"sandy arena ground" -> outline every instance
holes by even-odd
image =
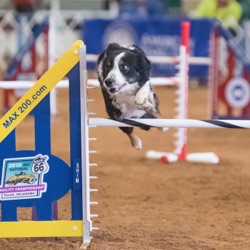
[[[97,142],[91,142],[91,150],[97,150],[98,154],[91,156],[91,161],[98,163],[98,167],[92,169],[92,174],[97,175],[99,179],[91,181],[91,188],[98,188],[99,192],[94,194],[91,200],[98,201],[99,205],[92,207],[92,213],[98,213],[99,217],[95,219],[93,225],[101,229],[92,233],[93,238],[89,250],[246,250],[250,250],[250,165],[249,152],[250,144],[249,130],[203,129],[188,129],[188,152],[216,152],[220,158],[220,163],[216,165],[199,164],[184,162],[178,162],[171,164],[164,164],[159,161],[148,160],[144,157],[148,149],[172,152],[173,148],[173,128],[164,134],[156,129],[146,132],[136,129],[143,141],[143,147],[142,151],[137,151],[130,146],[128,138],[116,128],[100,128],[91,129],[90,134],[97,138]],[[68,128],[67,94],[67,90],[59,90],[58,95],[58,116],[53,119],[53,126],[52,130],[53,138],[52,146],[54,154],[69,162]],[[44,242],[27,239],[0,239],[0,250],[29,250],[33,249],[64,250],[79,249],[81,238],[59,238],[52,241]],[[208,119],[207,89],[203,86],[189,91],[189,118],[200,119]],[[154,88],[159,96],[161,113],[164,118],[174,118],[174,88],[168,87]],[[18,128],[18,148],[30,148],[33,142],[32,135],[33,121],[32,117],[28,117]],[[90,104],[90,111],[95,111],[98,117],[106,117],[99,89],[89,90],[89,98],[95,98],[96,102]],[[70,209],[69,200],[68,196],[59,201],[59,213],[60,219],[68,218]],[[20,219],[30,218],[30,210],[21,210]]]

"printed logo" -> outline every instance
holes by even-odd
[[[40,154],[34,157],[14,158],[4,159],[3,165],[2,178],[0,189],[0,200],[10,200],[23,199],[40,198],[43,193],[47,191],[47,183],[44,182],[44,176],[49,170],[48,159],[50,158],[46,155],[42,155]]]
[[[237,77],[229,81],[226,87],[225,92],[226,99],[229,105],[234,108],[243,108],[249,103],[250,99],[250,85],[246,79],[239,77]]]
[[[105,48],[107,47],[109,43],[117,43],[121,45],[127,45],[136,44],[138,39],[137,38],[137,34],[136,30],[127,22],[123,21],[118,21],[112,22],[106,29],[104,32],[103,41],[103,47]]]

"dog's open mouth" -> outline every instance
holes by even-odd
[[[113,93],[117,92],[116,89],[117,88],[111,88],[110,87],[109,92],[113,94]]]
[[[109,88],[109,90],[108,91],[112,94],[118,93],[126,84],[124,84],[120,86],[117,86]]]

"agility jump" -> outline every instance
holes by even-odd
[[[176,99],[175,101],[177,105],[175,109],[177,111],[176,118],[181,119],[187,119],[188,107],[188,93],[189,79],[188,75],[189,67],[189,63],[203,63],[208,64],[210,60],[202,58],[193,58],[189,56],[189,54],[190,26],[189,22],[182,22],[181,27],[181,39],[180,52],[179,56],[175,57],[149,56],[150,61],[154,63],[167,63],[174,64],[178,69],[177,75],[172,77],[154,77],[150,79],[152,86],[176,86]],[[174,141],[175,149],[171,152],[160,152],[153,150],[149,150],[146,154],[147,159],[160,159],[164,162],[174,162],[178,160],[185,160],[193,162],[208,163],[215,164],[219,162],[219,158],[212,152],[191,153],[187,153],[187,128],[177,128],[177,130],[174,134]],[[0,82],[0,87],[5,89],[20,88],[30,88],[33,84],[32,82],[22,81],[8,81],[8,85],[6,86],[5,82]],[[61,80],[56,86],[56,88],[67,88],[69,85],[67,80]],[[87,83],[92,86],[100,87],[97,79],[88,79]],[[97,55],[86,55],[87,61],[96,62],[97,58]],[[51,99],[51,110],[56,110],[56,103]]]
[[[88,155],[89,153],[87,144],[82,144],[83,138],[89,137],[82,128],[81,122],[82,112],[80,96],[80,82],[86,86],[86,69],[85,58],[86,50],[82,41],[76,41],[69,49],[0,120],[0,160],[3,164],[0,170],[1,177],[0,196],[1,210],[0,237],[4,238],[27,237],[53,237],[82,236],[85,245],[90,242],[90,232],[96,228],[92,227],[91,217],[98,216],[90,214],[90,206],[96,202],[90,202],[90,192],[97,190],[89,188],[91,178],[95,178],[95,176],[89,176],[88,168],[96,164],[89,164]],[[69,80],[70,137],[70,165],[51,153],[50,118],[50,101],[49,92],[66,76]],[[35,150],[16,151],[16,136],[15,127],[32,111],[34,112],[35,138]],[[69,192],[71,190],[71,220],[57,220],[53,212],[53,204]],[[18,221],[17,210],[18,207],[33,207],[35,211],[34,221]],[[27,182],[22,182],[25,176]],[[57,177],[60,172],[60,178]]]
[[[89,243],[91,239],[90,232],[97,228],[93,227],[91,218],[97,216],[90,213],[90,206],[97,203],[90,200],[91,192],[96,190],[90,188],[90,180],[97,177],[90,175],[90,167],[96,165],[89,162],[89,141],[94,139],[89,137],[89,128],[99,126],[140,126],[144,124],[152,127],[191,128],[250,128],[250,120],[210,120],[204,121],[200,120],[178,119],[130,119],[119,121],[101,118],[89,118],[87,107],[87,82],[86,59],[86,50],[82,41],[77,41],[72,46],[37,82],[1,119],[0,130],[0,161],[4,163],[1,172],[1,194],[2,220],[0,224],[0,237],[4,238],[27,237],[49,237],[82,236],[84,245]],[[57,157],[51,154],[49,92],[65,75],[69,78],[70,106],[70,136],[71,160],[70,166]],[[16,151],[15,144],[15,128],[33,109],[35,120],[35,151]],[[11,173],[9,166],[24,167],[24,162],[28,163],[26,171],[32,171],[37,163],[42,163],[43,169],[33,170],[32,188],[22,183],[18,183],[14,186],[8,185]],[[52,203],[64,196],[70,189],[72,198],[71,202],[72,220],[54,221],[52,210]],[[17,221],[17,207],[36,207],[36,221]],[[25,197],[25,190],[32,190],[32,197]],[[57,181],[58,170],[62,180]],[[42,177],[40,183],[33,178]]]

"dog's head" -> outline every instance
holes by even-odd
[[[126,47],[123,47],[115,43],[111,43],[103,53],[99,56],[97,64],[97,72],[101,87],[107,89],[108,93],[114,95],[123,91],[129,90],[132,85],[137,87],[137,89],[147,82],[149,80],[150,70],[150,63],[145,54],[140,48],[134,45]]]

